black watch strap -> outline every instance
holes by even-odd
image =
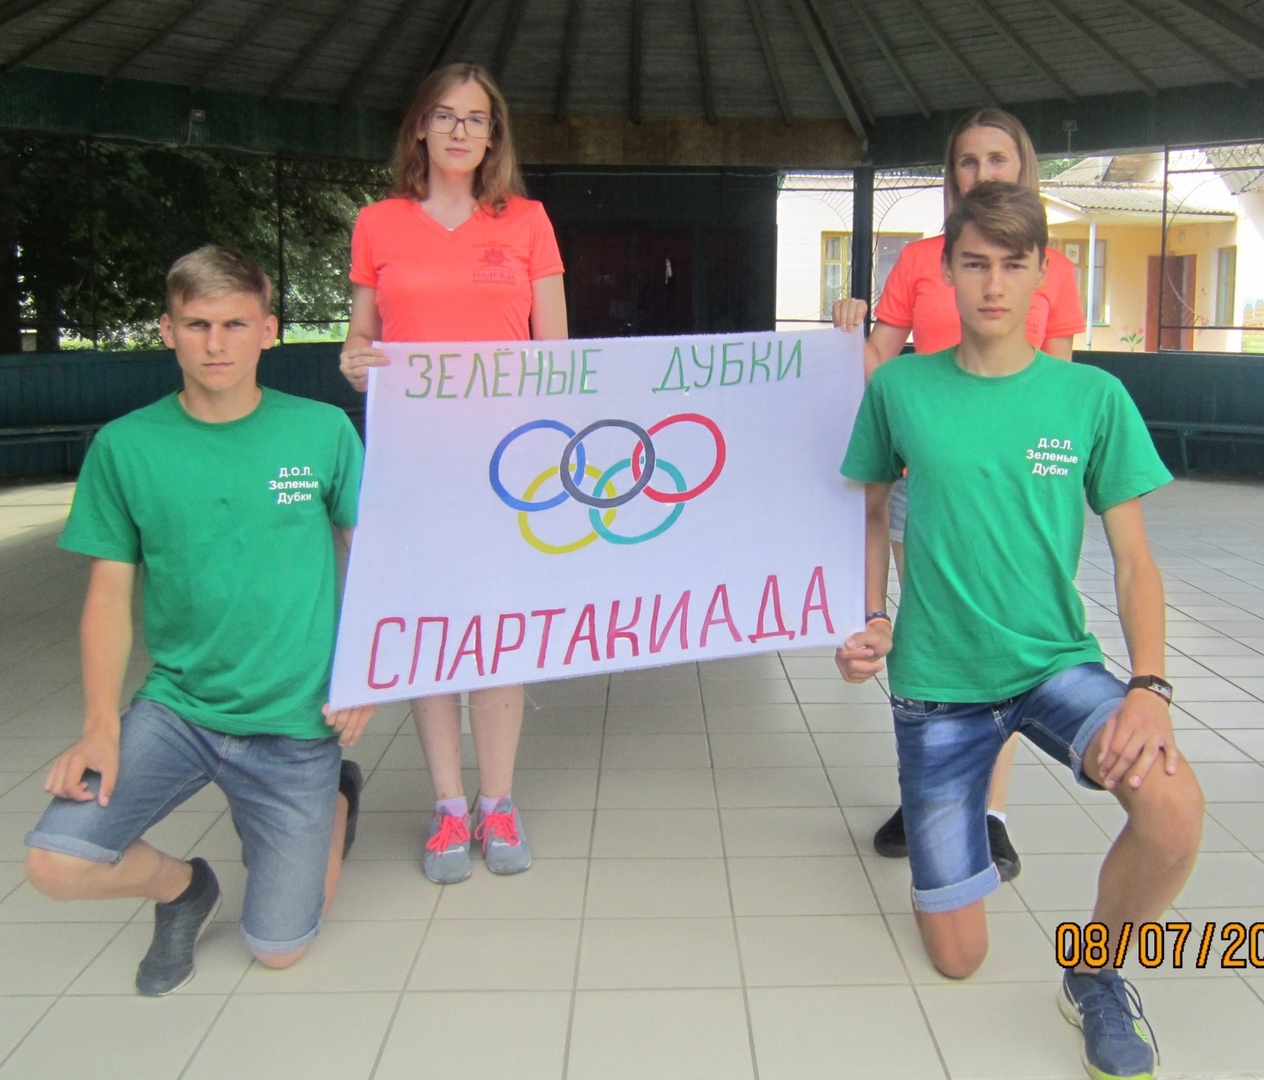
[[[1136,689],[1146,689],[1162,697],[1170,704],[1173,700],[1173,687],[1167,680],[1155,675],[1143,675],[1132,678],[1126,686],[1129,691]]]

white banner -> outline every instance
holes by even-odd
[[[863,390],[861,335],[822,330],[800,333],[496,343],[387,344],[391,364],[373,371],[368,394],[366,466],[341,618],[330,698],[334,708],[470,689],[839,642],[863,624],[863,489],[838,474]]]

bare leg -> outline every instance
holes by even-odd
[[[411,710],[437,799],[441,800],[462,797],[464,793],[461,769],[460,716],[460,697],[456,694],[446,694],[412,700]]]
[[[189,885],[192,879],[192,869],[189,863],[161,852],[141,839],[131,845],[117,864],[99,863],[37,848],[28,849],[26,861],[26,873],[33,886],[42,893],[56,900],[107,899],[138,897],[166,903],[176,899]]]
[[[522,685],[473,691],[470,695],[470,720],[478,761],[481,796],[498,799],[511,794],[517,749],[522,726],[524,702],[524,691]]]
[[[1140,924],[1158,919],[1183,887],[1194,866],[1201,836],[1204,811],[1203,795],[1191,768],[1182,757],[1174,776],[1165,774],[1161,756],[1137,790],[1121,783],[1112,791],[1128,813],[1128,820],[1111,847],[1101,867],[1093,920],[1104,924],[1109,930],[1112,952],[1124,923]],[[1085,756],[1085,771],[1095,780],[1101,779],[1096,766],[1101,733],[1090,744]],[[1093,970],[1082,964],[1079,970],[1086,972]]]
[[[1016,732],[1005,743],[998,754],[991,778],[988,797],[988,809],[1004,814],[1011,772],[1020,737]]]

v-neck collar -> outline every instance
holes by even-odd
[[[482,207],[477,205],[469,217],[455,227],[450,229],[429,214],[418,199],[409,199],[410,203],[416,213],[431,227],[446,236],[453,236],[469,225],[482,214]]]

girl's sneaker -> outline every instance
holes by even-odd
[[[489,871],[499,874],[513,874],[522,872],[530,867],[532,860],[531,849],[523,833],[520,815],[507,796],[498,802],[494,811],[486,814],[479,812],[474,832],[475,838],[481,841],[484,856]]]
[[[468,815],[453,815],[436,812],[433,816],[427,841],[423,850],[422,863],[423,872],[428,879],[437,884],[453,884],[468,879],[472,874],[470,820]]]

